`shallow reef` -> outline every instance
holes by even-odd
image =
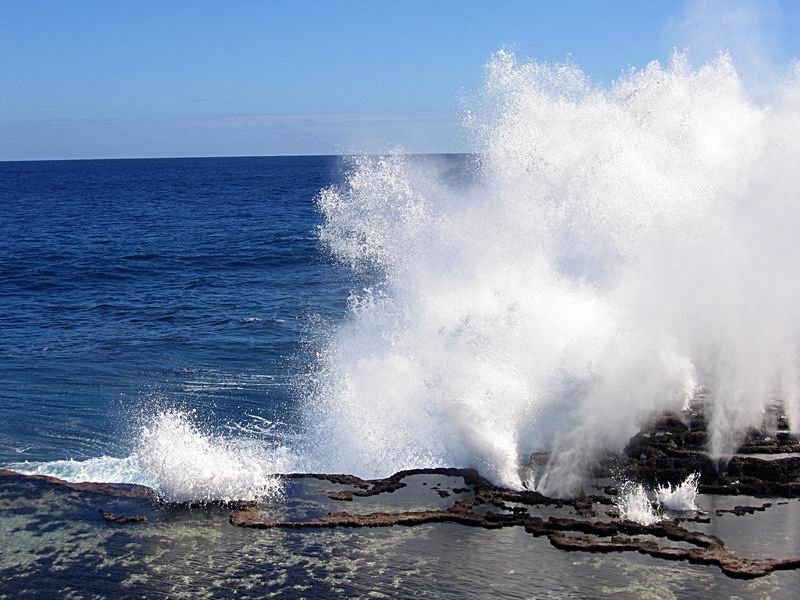
[[[278,475],[287,491],[283,498],[200,507],[211,518],[225,518],[235,528],[262,530],[307,530],[403,527],[448,523],[489,530],[516,528],[533,537],[545,537],[556,550],[585,553],[636,553],[657,559],[713,566],[730,578],[753,579],[778,571],[800,570],[800,556],[768,556],[735,550],[718,534],[720,519],[745,518],[796,503],[800,495],[798,443],[779,418],[776,429],[753,431],[737,454],[724,462],[709,460],[703,451],[705,422],[699,412],[661,416],[631,440],[622,456],[610,456],[597,464],[587,488],[592,492],[573,498],[553,498],[532,490],[514,490],[496,486],[472,468],[439,468],[404,470],[382,479],[366,480],[349,474],[295,473]],[[11,497],[38,497],[43,501],[58,503],[61,496],[50,491],[60,491],[93,510],[80,518],[104,522],[107,527],[148,527],[179,511],[196,512],[198,507],[163,503],[153,489],[143,486],[106,483],[73,483],[53,477],[0,470],[0,490],[5,489]],[[678,512],[663,511],[658,522],[646,525],[620,518],[618,507],[620,477],[650,485],[676,483],[693,473],[699,473],[698,492],[706,498],[731,498],[696,511]],[[767,540],[777,532],[765,529],[759,532]],[[798,545],[790,539],[789,552]],[[769,498],[770,502],[757,502],[757,498]]]

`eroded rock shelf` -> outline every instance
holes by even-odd
[[[552,498],[534,491],[499,488],[473,469],[445,468],[405,470],[383,479],[366,480],[349,474],[296,473],[279,475],[287,486],[316,482],[295,498],[226,504],[229,524],[240,528],[303,530],[309,529],[414,526],[448,523],[487,529],[520,528],[533,537],[546,537],[554,548],[570,552],[612,553],[635,552],[657,559],[715,566],[732,578],[758,578],[779,570],[800,570],[800,557],[739,556],[722,539],[701,528],[713,525],[715,518],[750,518],[800,497],[798,442],[784,430],[753,432],[737,454],[724,464],[709,460],[703,452],[705,422],[699,414],[656,418],[650,428],[633,438],[622,456],[610,457],[598,465],[589,489],[597,491],[577,498]],[[615,505],[619,493],[611,473],[625,473],[626,477],[648,483],[677,483],[693,472],[700,473],[700,492],[721,497],[740,496],[771,498],[769,502],[738,504],[702,512],[669,515],[659,523],[644,525],[621,519]],[[155,491],[144,486],[103,483],[72,483],[53,477],[0,470],[0,484],[26,482],[87,497],[102,505],[103,498],[134,499],[144,508],[162,506]],[[144,514],[114,512],[101,508],[94,514],[109,526],[152,526],[155,519]],[[303,510],[292,508],[293,502],[311,505]],[[770,455],[765,460],[753,454]]]

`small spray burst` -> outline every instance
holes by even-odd
[[[682,482],[675,486],[668,484],[665,486],[658,486],[655,491],[657,501],[663,508],[673,511],[695,511],[699,509],[696,503],[700,474],[695,472],[691,474]]]

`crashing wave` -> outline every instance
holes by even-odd
[[[205,431],[194,421],[191,413],[175,410],[164,410],[146,420],[139,433],[134,451],[126,458],[102,457],[81,461],[67,460],[38,463],[21,463],[9,465],[11,469],[27,474],[48,475],[74,482],[83,481],[143,484],[153,489],[162,501],[174,503],[202,504],[220,502],[247,501],[280,495],[282,489],[281,484],[274,474],[285,470],[289,459],[287,449],[264,445],[255,439],[226,437]]]

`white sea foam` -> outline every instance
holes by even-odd
[[[645,526],[654,524],[662,520],[662,517],[658,514],[649,498],[642,484],[629,484],[622,487],[616,502],[616,506],[620,514],[620,519],[630,520]]]
[[[657,487],[655,491],[657,501],[664,509],[675,511],[697,511],[698,507],[695,501],[698,491],[699,477],[699,473],[692,473],[683,482],[675,486],[669,484]]]
[[[138,469],[131,457],[122,458],[102,456],[84,460],[60,460],[45,462],[21,462],[8,464],[7,468],[24,474],[52,476],[72,482],[108,482],[146,484],[142,474]]]
[[[759,423],[767,405],[782,397],[794,431],[800,427],[800,251],[796,227],[800,220],[800,69],[794,68],[767,102],[753,102],[726,54],[696,69],[680,53],[666,66],[655,62],[607,87],[595,86],[577,66],[519,62],[503,51],[489,64],[486,92],[466,121],[477,139],[476,182],[468,191],[442,182],[435,165],[397,156],[355,159],[344,184],[321,191],[318,204],[325,217],[320,238],[340,261],[374,275],[375,285],[351,297],[349,318],[331,337],[322,354],[314,388],[305,410],[311,457],[322,468],[374,476],[404,468],[446,464],[475,466],[499,483],[521,488],[520,467],[532,451],[553,450],[551,462],[536,479],[540,489],[557,495],[579,491],[586,468],[605,450],[618,451],[653,413],[684,408],[700,385],[708,390],[709,452],[715,457],[733,453],[745,429]]]
[[[282,487],[273,474],[285,471],[289,463],[289,454],[286,449],[273,444],[267,445],[250,438],[225,437],[203,430],[195,421],[191,413],[175,410],[164,410],[145,420],[138,435],[134,451],[126,458],[103,457],[81,461],[69,460],[40,463],[17,463],[8,467],[23,473],[50,475],[74,482],[81,481],[130,483],[146,485],[154,489],[163,501],[199,504],[213,502],[244,501],[279,495]]]

